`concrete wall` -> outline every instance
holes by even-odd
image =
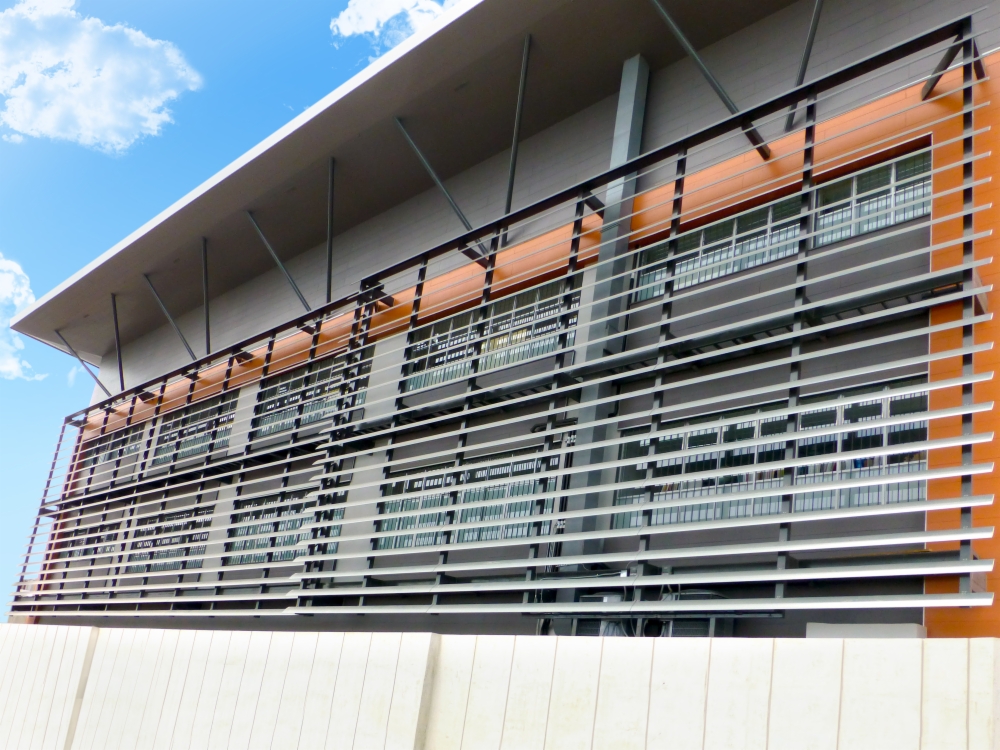
[[[0,747],[88,750],[100,748],[426,748],[436,750],[613,748],[847,750],[987,749],[1000,747],[997,721],[1000,717],[1000,650],[995,639],[649,639],[524,636],[441,636],[432,634],[261,632],[81,628],[64,626],[0,625]]]
[[[807,79],[829,72],[933,26],[984,6],[982,0],[896,0],[874,3],[863,0],[828,0],[824,5]],[[739,106],[753,105],[792,87],[811,11],[813,0],[803,0],[701,51],[709,65]],[[450,239],[462,228],[442,197],[433,188],[335,238],[335,298],[354,290],[361,277],[374,270]],[[516,209],[608,168],[616,99],[613,95],[521,143],[513,205]],[[643,138],[643,151],[655,148],[723,117],[727,111],[689,60],[685,59],[651,74]],[[220,349],[301,314],[301,307],[279,271],[273,270],[212,300],[213,340]],[[447,180],[448,187],[474,226],[501,213],[509,152],[505,151]],[[145,381],[187,363],[187,355],[168,324],[124,346],[126,381],[131,384]],[[286,264],[309,300],[317,304],[325,293],[325,246],[305,250]],[[688,169],[745,149],[747,144],[739,138],[690,156]],[[179,324],[193,343],[201,340],[202,313],[199,308],[179,316]],[[976,18],[976,32],[994,27],[1000,5],[993,1]],[[102,362],[102,377],[114,391],[117,386],[117,366],[113,351]],[[891,86],[892,80],[881,79],[855,89],[848,98],[859,99]],[[983,52],[997,43],[997,32],[990,32],[980,41]],[[673,177],[654,173],[641,186]],[[920,71],[929,70],[932,63],[920,62]],[[104,395],[95,388],[95,401]]]

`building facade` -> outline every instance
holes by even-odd
[[[22,313],[13,327],[98,366],[94,403],[65,420],[9,613],[17,621],[118,626],[638,636],[803,636],[817,624],[892,625],[901,633],[970,637],[1000,635],[994,595],[993,247],[997,46],[997,6],[896,0],[875,7],[853,0],[752,3],[700,4],[557,2],[469,2],[453,9],[442,27],[402,45]]]

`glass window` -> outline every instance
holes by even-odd
[[[564,292],[564,280],[558,280],[497,301],[473,311],[461,313],[415,331],[406,355],[404,390],[408,392],[471,376],[473,360],[479,359],[477,372],[496,369],[555,352],[561,348],[560,336],[566,327],[565,347],[575,343],[576,310],[579,305],[579,292]],[[431,339],[430,345],[423,343],[429,335]]]
[[[798,252],[802,196],[794,195],[682,234],[641,251],[638,256],[638,271],[635,279],[633,301],[640,302],[663,295],[671,278],[675,291],[794,255]],[[817,188],[814,246],[818,247],[930,214],[931,158],[929,153],[923,152],[871,168]],[[674,262],[671,273],[670,260],[672,242]]]

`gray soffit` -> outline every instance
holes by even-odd
[[[437,30],[410,38],[93,261],[14,319],[14,330],[62,349],[54,330],[66,332],[80,355],[93,363],[114,349],[114,327],[107,294],[117,294],[122,343],[130,342],[163,325],[162,315],[146,289],[143,274],[149,274],[168,307],[179,315],[201,306],[201,237],[210,238],[211,296],[215,297],[274,268],[244,213],[251,209],[283,262],[325,242],[329,157],[337,158],[334,231],[337,235],[432,187],[430,180],[399,134],[392,117],[400,116],[443,180],[509,148],[525,33],[532,34],[531,73],[525,99],[521,136],[522,140],[617,92],[623,60],[641,53],[654,71],[684,58],[683,50],[665,30],[649,0],[468,0],[450,11]],[[701,49],[789,5],[791,0],[672,0],[666,4],[695,47]],[[401,258],[421,248],[400,248]]]

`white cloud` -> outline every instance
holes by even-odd
[[[83,374],[84,372],[83,368],[79,365],[73,365],[70,369],[67,374],[67,382],[68,386],[72,388],[75,384],[75,381],[78,374]]]
[[[19,354],[24,347],[23,341],[10,329],[10,321],[12,317],[35,301],[28,277],[17,262],[7,259],[0,253],[0,378],[9,379],[41,380],[47,376],[33,373],[30,363],[23,360]]]
[[[2,133],[3,140],[18,143],[26,136],[67,140],[108,152],[122,152],[143,136],[159,134],[165,124],[173,121],[167,104],[186,91],[199,88],[202,79],[172,43],[149,38],[141,32],[120,24],[109,26],[97,18],[80,16],[73,8],[75,0],[22,0],[0,14],[0,102],[0,124],[10,132]]]
[[[346,8],[331,22],[330,27],[335,37],[366,36],[378,55],[397,45],[412,34],[429,26],[449,7],[455,4],[458,0],[379,0],[350,0]]]

